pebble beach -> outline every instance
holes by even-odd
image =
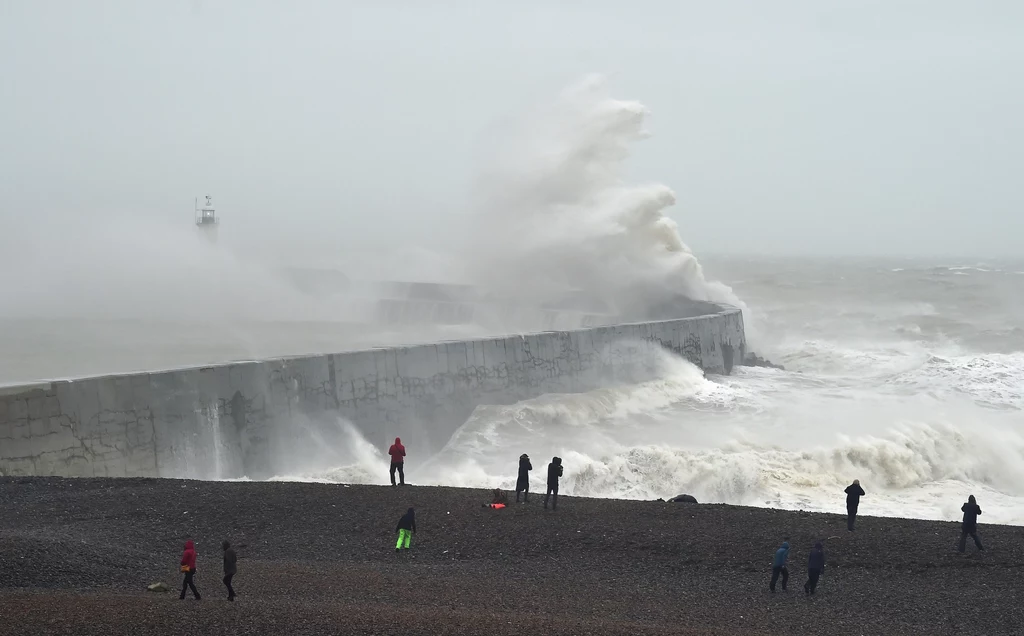
[[[482,490],[410,486],[398,487],[276,482],[205,482],[152,479],[0,478],[0,634],[630,634],[1024,634],[1024,527],[980,525],[987,551],[956,553],[959,523],[873,517],[863,503],[856,532],[849,533],[841,515],[717,505],[561,497],[557,511],[544,510],[540,495],[502,510],[484,508],[491,494]],[[196,582],[203,600],[179,600],[179,561],[185,540],[196,541],[198,556]],[[828,563],[815,597],[803,594],[808,551],[818,539],[824,543]],[[237,600],[229,604],[221,580],[221,540],[229,539],[238,551]],[[788,591],[768,591],[771,557],[786,536],[790,541]],[[416,508],[418,529],[410,550],[395,554],[395,523],[409,506]],[[170,592],[150,592],[147,585],[166,582]]]

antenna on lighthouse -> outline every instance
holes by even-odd
[[[215,210],[212,204],[212,200],[210,195],[206,195],[204,207],[200,208],[198,204],[198,196],[195,201],[195,223],[206,235],[212,239],[216,239],[216,232],[219,220],[216,216]]]

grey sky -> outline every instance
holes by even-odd
[[[12,239],[28,219],[43,224],[100,214],[143,215],[169,223],[191,224],[192,196],[212,193],[223,216],[225,240],[293,253],[436,243],[462,224],[485,131],[589,72],[607,73],[615,97],[638,100],[651,109],[652,138],[636,146],[629,178],[664,182],[680,199],[671,213],[695,252],[733,252],[1007,256],[1024,253],[1020,176],[1024,163],[1024,4],[1017,2],[760,2],[452,2],[100,1],[8,0],[0,4],[0,210]]]

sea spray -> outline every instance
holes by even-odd
[[[481,285],[513,297],[544,300],[557,298],[568,289],[579,290],[606,303],[617,313],[643,319],[664,303],[678,297],[729,304],[746,310],[745,304],[725,284],[707,280],[699,262],[681,238],[677,225],[665,212],[677,201],[672,189],[662,184],[629,184],[623,179],[624,167],[632,144],[646,137],[647,110],[640,102],[612,99],[602,76],[589,76],[566,89],[555,101],[537,109],[490,140],[479,180],[466,255],[473,279]]]
[[[314,422],[301,417],[295,418],[291,450],[286,455],[277,458],[278,465],[283,467],[281,472],[269,480],[274,481],[307,481],[333,483],[386,484],[388,479],[387,467],[388,461],[383,449],[374,445],[348,420],[338,417]]]

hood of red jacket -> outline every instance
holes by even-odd
[[[194,552],[194,544],[193,540],[187,540],[185,544],[185,550],[193,550]]]
[[[401,445],[401,441],[400,437],[396,437],[395,440],[395,444],[397,445]]]

